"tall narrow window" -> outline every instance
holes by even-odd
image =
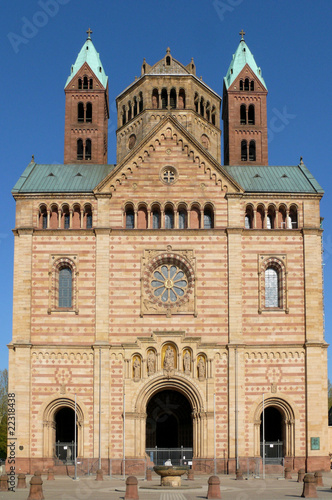
[[[213,212],[210,207],[206,207],[204,210],[204,229],[212,229],[214,224],[213,223]]]
[[[268,267],[265,271],[265,307],[268,308],[272,307],[274,308],[279,307],[279,274],[276,269],[272,267]]]
[[[158,109],[159,107],[159,98],[158,89],[153,89],[152,96],[152,108],[154,109]]]
[[[83,143],[82,139],[78,139],[77,142],[77,160],[83,160]]]
[[[205,107],[204,104],[204,99],[202,96],[200,103],[200,112],[201,116],[205,117],[204,116]]]
[[[181,209],[179,212],[179,229],[186,229],[187,227],[187,214],[185,209]]]
[[[244,84],[244,89],[245,91],[249,91],[249,80],[250,79],[246,78]]]
[[[152,225],[153,229],[159,229],[160,227],[160,213],[158,209],[156,207],[152,212]]]
[[[290,229],[297,229],[298,227],[298,223],[297,208],[294,206],[293,205],[290,209],[289,214],[289,223]]]
[[[216,113],[215,106],[213,106],[211,111],[211,115],[212,123],[215,127],[216,124]]]
[[[83,89],[88,89],[88,78],[85,76],[83,80]]]
[[[211,102],[207,101],[206,106],[206,117],[207,121],[210,121],[210,115],[211,117],[210,110],[210,103]]]
[[[170,66],[171,64],[171,60],[170,56],[167,56],[166,59],[166,66]]]
[[[69,213],[64,213],[64,229],[69,229],[70,227],[70,217]]]
[[[253,79],[250,83],[250,90],[253,91],[254,91],[254,81]]]
[[[240,91],[243,91],[243,80],[240,80]]]
[[[72,269],[68,267],[64,267],[59,270],[59,286],[58,303],[58,307],[64,308],[68,308],[72,307]]]
[[[91,205],[86,205],[84,210],[83,227],[87,229],[91,229],[92,227],[92,212]]]
[[[137,99],[138,98],[134,97],[133,102],[134,103],[133,106],[133,116],[135,117],[137,115],[138,111]]]
[[[88,102],[86,108],[86,122],[92,122],[92,103]]]
[[[246,124],[246,107],[243,103],[240,107],[240,124]]]
[[[165,212],[165,229],[173,229],[174,227],[174,214],[172,209],[166,209]]]
[[[90,139],[86,139],[85,152],[85,160],[91,160],[92,154],[92,144]]]
[[[255,123],[255,109],[254,105],[250,105],[248,111],[248,124],[254,125]]]
[[[163,88],[161,93],[162,109],[167,109],[168,105],[168,98],[167,89]]]
[[[256,161],[256,145],[255,141],[250,141],[249,148],[249,161]]]
[[[129,122],[132,118],[132,108],[131,101],[129,101],[128,104],[128,120]]]
[[[93,89],[93,80],[92,77],[89,81],[89,89]]]
[[[176,107],[176,91],[173,87],[170,92],[170,105],[171,109],[175,109]]]
[[[80,77],[78,80],[78,89],[82,89],[82,80]]]
[[[241,161],[247,161],[247,142],[246,140],[242,140],[241,143]]]
[[[84,122],[84,106],[82,102],[78,103],[78,122]]]
[[[132,208],[128,208],[126,211],[126,229],[134,229],[134,220],[135,222],[134,212]]]
[[[122,110],[122,125],[125,125],[126,123],[126,110],[125,105],[123,105]]]
[[[141,91],[139,94],[139,113],[143,111],[143,94]]]
[[[178,106],[179,109],[185,109],[185,91],[184,89],[180,89],[179,93]]]
[[[245,219],[245,229],[249,229],[253,228],[253,210],[251,206],[247,206],[246,208]]]
[[[194,102],[195,106],[195,110],[198,114],[199,102],[199,97],[197,93],[195,93]]]

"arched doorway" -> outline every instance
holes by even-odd
[[[265,442],[265,459],[267,463],[280,463],[280,462],[284,456],[284,450],[285,428],[282,415],[279,409],[272,406],[270,406],[264,409],[264,430],[263,427],[263,415],[261,416],[260,435],[260,450],[262,458],[263,456],[263,442]]]
[[[187,398],[179,391],[166,389],[158,392],[151,397],[147,404],[146,412],[147,416],[146,421],[146,450],[152,460],[156,464],[163,464],[169,457],[174,465],[192,460],[193,450],[193,431],[192,408]]]
[[[77,423],[76,426],[76,451],[75,448],[75,413],[73,409],[68,407],[61,407],[55,414],[55,429],[56,441],[55,443],[56,457],[60,460],[68,464],[73,463],[74,459],[77,454]]]

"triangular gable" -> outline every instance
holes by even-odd
[[[81,67],[73,76],[70,80],[68,78],[65,88],[65,90],[70,89],[70,85],[72,81],[75,77],[78,78],[86,72],[88,73],[98,81],[100,85],[100,89],[103,90],[107,88],[108,86],[108,81],[107,79],[106,86],[105,88],[102,82],[96,73],[95,73],[87,62],[84,62],[84,63]],[[98,90],[94,84],[94,88],[89,91],[92,92]]]
[[[229,86],[228,91],[229,93],[233,91],[238,92],[239,90],[239,83],[241,79],[244,80],[247,78],[251,79],[256,81],[259,86],[260,87],[255,86],[255,92],[262,92],[267,93],[267,89],[266,88],[262,82],[261,79],[258,78],[256,74],[253,70],[248,63],[247,63],[232,82],[231,86]],[[225,87],[227,88],[226,84],[225,82]]]
[[[115,169],[98,184],[94,190],[95,194],[102,193],[110,193],[118,188],[122,183],[123,179],[129,177],[135,169],[140,167],[147,157],[151,156],[156,149],[161,145],[164,140],[171,138],[176,141],[176,145],[181,144],[183,150],[188,157],[192,159],[193,163],[202,168],[205,173],[215,184],[220,186],[220,190],[226,192],[243,192],[243,189],[203,147],[171,114],[167,114],[163,120],[150,131],[146,138],[142,141],[119,163]]]

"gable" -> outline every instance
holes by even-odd
[[[252,69],[247,63],[239,73],[237,77],[234,80],[228,89],[228,92],[234,91],[238,92],[240,87],[240,80],[244,81],[247,77],[248,78],[255,81],[255,87],[254,92],[262,92],[267,93],[267,89],[266,88],[260,79]]]
[[[206,190],[216,186],[219,193],[236,192],[241,192],[242,188],[232,178],[200,144],[169,114],[160,124],[156,126],[146,138],[130,153],[123,160],[95,189],[95,194],[101,193],[114,195],[116,191],[121,191],[121,186],[126,184],[126,188],[123,193],[125,197],[129,182],[138,182],[142,189],[147,190],[147,180],[152,190],[157,186],[164,185],[164,189],[171,189],[161,179],[164,168],[168,166],[175,168],[177,177],[175,184],[186,190],[192,190],[192,197],[201,183],[205,184]]]

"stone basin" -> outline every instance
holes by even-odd
[[[161,486],[175,487],[181,487],[181,476],[187,472],[188,472],[189,468],[188,466],[154,466],[153,468],[156,473],[161,476]]]

